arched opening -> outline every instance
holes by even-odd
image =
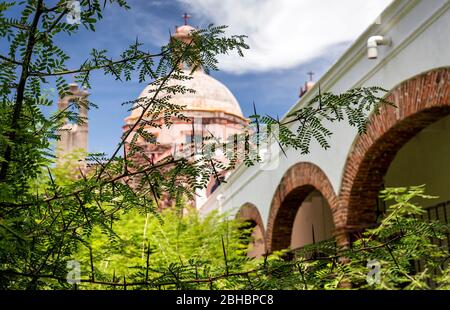
[[[297,248],[310,243],[317,242],[331,238],[334,226],[334,221],[333,212],[336,208],[337,198],[331,184],[323,171],[317,166],[311,163],[298,163],[290,168],[283,177],[275,193],[272,201],[267,230],[267,243],[269,251],[275,251],[290,248]]]
[[[246,228],[251,228],[250,242],[248,247],[247,256],[250,257],[256,258],[260,257],[266,253],[266,246],[264,226],[259,212],[257,208],[253,204],[247,203],[241,207],[239,211],[236,216],[236,218],[247,223]]]
[[[293,223],[290,248],[295,249],[302,247],[309,244],[313,244],[321,241],[331,239],[333,235],[334,225],[331,211],[327,201],[319,191],[313,190],[304,200],[299,207]]]
[[[253,258],[257,258],[263,256],[265,253],[265,245],[264,234],[263,230],[260,225],[257,225],[256,222],[252,221],[253,220],[248,220],[249,225],[252,230],[250,238],[251,241],[250,241],[247,252],[247,256]]]
[[[441,196],[443,200],[450,199],[450,192],[448,176],[450,169],[450,117],[450,104],[449,100],[450,92],[450,68],[441,68],[422,74],[407,81],[392,90],[387,99],[395,103],[396,107],[386,107],[377,115],[372,115],[367,133],[357,138],[349,155],[344,172],[339,201],[338,215],[342,220],[339,224],[346,227],[348,232],[359,230],[374,225],[380,208],[378,199],[379,191],[385,186],[401,186],[426,184],[430,193]]]
[[[439,196],[437,200],[421,199],[417,200],[425,207],[435,206],[438,202],[446,202],[450,200],[450,116],[446,116],[425,128],[417,134],[401,148],[390,165],[384,177],[384,187],[394,187],[425,184],[428,194]]]

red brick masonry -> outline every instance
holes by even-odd
[[[402,83],[396,87],[388,94],[387,99],[395,104],[398,108],[390,107],[384,107],[379,115],[371,114],[367,133],[356,138],[349,154],[344,168],[337,210],[335,216],[337,231],[345,234],[374,224],[377,199],[385,175],[391,163],[402,146],[423,129],[434,122],[450,114],[450,67],[432,70],[414,77]]]
[[[335,226],[335,236],[339,245],[344,246],[348,243],[350,233],[364,228],[374,224],[376,215],[376,205],[383,178],[397,153],[410,139],[423,129],[438,120],[450,114],[450,68],[446,67],[433,70],[419,75],[405,81],[391,90],[387,96],[387,100],[394,103],[396,107],[387,106],[381,109],[380,113],[370,115],[367,133],[356,138],[347,158],[343,171],[343,177],[338,198],[327,176],[319,167],[311,163],[304,162],[293,165],[284,175],[274,194],[271,205],[266,233],[266,244],[269,252],[288,248],[290,244],[293,223],[299,207],[305,198],[315,189],[321,192],[328,202],[332,212]],[[253,210],[248,213],[259,214],[257,210]]]
[[[294,165],[286,172],[274,194],[271,205],[266,234],[268,252],[284,249],[290,246],[293,225],[297,211],[303,201],[312,191],[316,190],[320,191],[327,201],[333,214],[335,213],[337,206],[338,199],[328,178],[322,170],[317,166],[308,162],[302,162]]]

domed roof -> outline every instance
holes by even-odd
[[[227,87],[217,80],[203,72],[200,68],[192,73],[189,71],[183,70],[186,75],[191,75],[193,78],[186,80],[169,80],[167,83],[168,86],[173,85],[180,85],[190,89],[194,89],[196,93],[183,93],[171,94],[170,102],[177,105],[185,106],[183,110],[186,111],[197,111],[224,112],[238,117],[243,118],[242,112],[238,102],[232,93]],[[139,96],[139,98],[143,98],[151,96],[155,93],[150,91],[156,86],[150,84],[143,90]],[[132,120],[138,118],[142,112],[142,108],[135,108],[128,119]],[[168,94],[160,92],[159,96],[163,97]]]
[[[212,77],[208,75],[200,68],[191,73],[189,69],[183,69],[184,74],[193,77],[190,79],[181,81],[173,79],[167,82],[168,86],[180,85],[186,88],[195,90],[195,93],[184,93],[170,94],[172,104],[183,106],[185,111],[198,111],[221,112],[244,118],[239,104],[234,96],[226,86]],[[187,20],[190,16],[185,13],[183,17],[185,20],[185,25],[176,27],[176,32],[171,36],[175,39],[180,40],[186,43],[190,42],[192,32],[197,29],[187,24]],[[140,94],[139,99],[148,97],[154,95],[151,91],[155,86],[150,84]],[[142,113],[142,108],[135,108],[127,119],[132,121],[140,117]],[[158,94],[161,98],[169,94],[162,91]]]
[[[190,37],[192,31],[193,33],[197,29],[189,25],[181,25],[183,26],[176,27],[176,31],[173,37],[178,39],[182,38],[186,38]]]

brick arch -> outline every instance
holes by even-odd
[[[333,215],[333,222],[338,200],[333,188],[326,174],[317,165],[307,162],[302,162],[294,165],[287,170],[280,182],[274,194],[271,204],[266,234],[268,252],[284,249],[290,246],[293,225],[298,209],[306,197],[314,190],[318,190],[327,201]]]
[[[255,205],[251,203],[245,203],[239,210],[236,215],[236,218],[239,219],[244,220],[248,220],[252,221],[261,228],[263,232],[265,232],[264,228],[264,224],[261,216],[259,211]]]
[[[450,114],[450,67],[432,70],[414,77],[402,83],[396,87],[387,95],[387,99],[398,107],[384,107],[379,114],[371,114],[370,121],[366,134],[357,137],[348,156],[344,169],[342,182],[339,197],[339,205],[337,215],[339,225],[338,229],[346,233],[364,228],[374,224],[376,219],[376,207],[379,191],[383,183],[383,179],[391,163],[400,149],[421,130],[440,119]]]
[[[253,222],[255,225],[260,227],[263,237],[264,248],[264,252],[266,251],[267,247],[266,237],[264,225],[262,218],[258,209],[254,204],[250,203],[245,203],[239,210],[236,215],[236,219]]]

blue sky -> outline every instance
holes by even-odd
[[[72,67],[76,67],[86,59],[91,48],[107,49],[110,55],[115,56],[138,37],[150,51],[158,51],[160,46],[169,40],[169,31],[174,32],[175,25],[183,24],[181,16],[186,11],[192,16],[189,23],[197,27],[206,27],[209,23],[229,25],[229,34],[246,34],[251,48],[242,60],[235,56],[221,57],[221,71],[210,73],[216,78],[228,86],[240,103],[245,117],[251,114],[253,100],[257,106],[259,113],[282,116],[297,101],[299,89],[307,78],[306,73],[311,70],[316,73],[315,80],[325,73],[357,36],[364,31],[390,2],[390,0],[210,0],[129,0],[131,10],[124,10],[114,6],[107,7],[102,21],[98,24],[95,32],[82,31],[71,37],[60,37],[58,43],[73,58],[69,61]],[[92,79],[92,86],[90,99],[100,107],[91,111],[89,117],[89,151],[111,153],[118,143],[122,130],[123,120],[129,113],[121,103],[136,98],[145,86],[134,81],[121,83],[108,76],[96,73]]]

